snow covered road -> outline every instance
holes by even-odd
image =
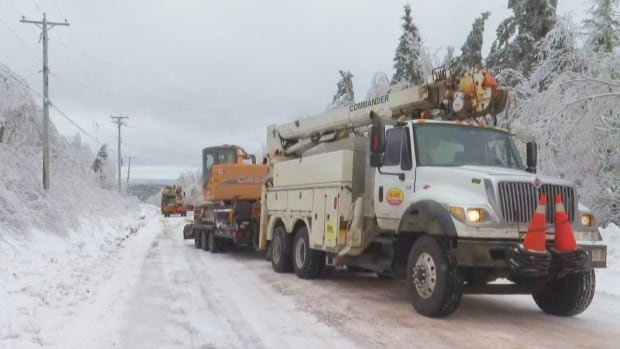
[[[309,281],[296,278],[293,274],[276,274],[261,255],[247,250],[215,255],[195,248],[192,241],[182,239],[183,217],[162,218],[155,209],[147,209],[145,226],[126,240],[121,248],[102,255],[100,262],[81,267],[90,271],[91,278],[79,286],[91,290],[85,299],[69,298],[62,307],[47,309],[35,336],[13,332],[11,337],[0,340],[0,347],[13,348],[82,348],[375,348],[379,347],[470,348],[613,348],[620,342],[620,298],[597,293],[591,306],[584,314],[573,318],[559,318],[542,314],[529,296],[465,296],[460,307],[450,318],[430,319],[417,315],[406,299],[403,282],[394,280],[381,280],[370,274],[354,274],[340,269],[327,279]]]

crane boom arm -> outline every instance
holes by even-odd
[[[319,143],[337,139],[340,132],[370,125],[373,121],[373,114],[383,119],[438,117],[450,120],[459,120],[489,114],[496,114],[503,110],[507,94],[498,88],[495,78],[485,70],[471,71],[460,77],[448,78],[446,72],[434,73],[435,82],[411,87],[320,114],[292,121],[278,126],[274,125],[269,126],[267,144],[270,157],[287,156],[295,156]]]

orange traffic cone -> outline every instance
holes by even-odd
[[[555,222],[555,236],[554,247],[559,252],[567,252],[574,251],[578,248],[575,236],[567,214],[564,207],[561,195],[557,194],[555,196],[555,214],[554,218]]]
[[[523,242],[523,245],[526,250],[538,252],[546,252],[546,215],[547,195],[542,194],[539,200],[539,203],[529,226]]]

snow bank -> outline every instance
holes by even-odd
[[[101,257],[118,248],[119,244],[139,227],[140,206],[136,198],[123,196],[114,191],[106,190],[100,177],[90,168],[95,156],[78,136],[68,139],[59,134],[50,122],[50,190],[44,191],[42,184],[42,171],[41,112],[23,81],[4,66],[0,65],[0,347],[17,339],[11,347],[22,347],[21,338],[26,337],[29,344],[46,345],[39,333],[45,321],[55,321],[55,317],[49,317],[50,309],[56,309],[56,313],[70,309],[71,304],[87,300],[91,291],[82,287],[90,278],[99,276],[88,273],[93,264],[105,262]]]
[[[603,240],[607,246],[607,269],[599,269],[597,272],[597,290],[600,292],[618,297],[620,297],[620,227],[613,223],[611,223],[605,228],[601,228],[601,232],[603,236]]]

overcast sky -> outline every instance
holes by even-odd
[[[40,30],[33,25],[18,22],[22,15],[28,19],[41,20],[43,11],[51,21],[69,20],[70,27],[55,27],[50,32],[49,56],[50,78],[50,99],[93,137],[115,149],[117,131],[109,115],[129,115],[128,126],[123,128],[123,157],[132,157],[132,177],[176,177],[180,171],[200,168],[201,148],[221,144],[239,144],[251,153],[260,153],[266,138],[266,125],[323,112],[335,93],[340,69],[352,71],[356,100],[364,100],[374,72],[384,72],[391,78],[394,52],[400,35],[404,1],[368,0],[117,0],[95,1],[73,0],[0,0],[0,61],[25,78],[34,90],[41,92],[41,46],[38,42]],[[507,0],[412,0],[412,14],[426,47],[442,56],[446,46],[455,46],[458,54],[475,18],[484,10],[493,12],[486,24],[484,53],[488,52],[498,24],[512,13],[506,9]],[[583,20],[589,2],[582,0],[559,0],[558,14],[570,13],[577,22]],[[53,109],[50,117],[62,134],[73,135],[79,131]],[[96,141],[83,134],[81,138],[95,148]]]

